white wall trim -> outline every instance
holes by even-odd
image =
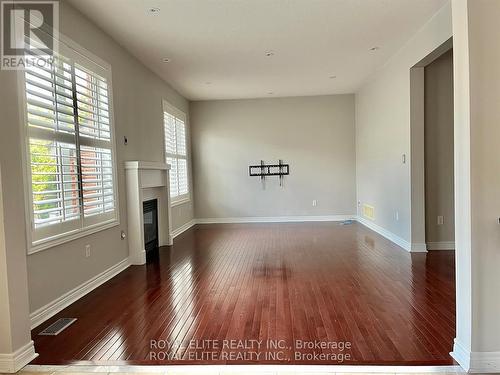
[[[471,373],[500,373],[500,352],[472,352],[470,359],[470,366],[468,371]]]
[[[66,293],[44,306],[30,314],[31,326],[32,329],[38,326],[68,306],[109,280],[130,266],[129,258],[126,258],[118,263]]]
[[[427,252],[428,248],[426,243],[411,243],[411,252]]]
[[[470,373],[500,373],[500,352],[472,352],[468,350],[455,338],[453,350],[450,354],[461,366],[466,371]]]
[[[427,249],[430,250],[455,250],[455,242],[453,241],[441,241],[439,242],[427,242]]]
[[[195,220],[196,224],[211,224],[234,223],[274,223],[297,222],[318,222],[325,221],[323,222],[334,221],[342,221],[346,220],[355,219],[355,215],[329,215],[325,216],[288,216],[266,217],[237,217],[215,218],[200,218]]]
[[[188,222],[184,224],[180,227],[172,231],[171,236],[171,238],[172,240],[195,225],[198,222],[194,219],[193,219]]]
[[[12,353],[5,354],[0,352],[0,373],[14,373],[18,371],[35,359],[39,355],[35,352],[34,343],[35,342],[31,341],[29,343]]]
[[[365,226],[381,235],[404,249],[409,252],[425,252],[419,244],[412,244],[404,239],[384,228],[378,225],[373,222],[359,216],[357,216],[356,219],[359,223]]]
[[[458,342],[457,338],[455,338],[454,341],[454,345],[453,350],[450,354],[460,365],[465,371],[469,371],[470,367],[470,351],[466,350],[462,344]]]

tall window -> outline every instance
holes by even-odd
[[[173,203],[184,201],[189,198],[188,166],[186,140],[186,117],[184,113],[164,102],[164,123],[165,151],[166,163],[170,164],[171,168],[170,173],[170,195]]]
[[[114,154],[109,80],[110,72],[97,64],[68,49],[67,55],[54,58],[53,62],[44,66],[28,66],[25,72],[26,116],[28,164],[30,181],[32,243],[34,247],[52,240],[86,231],[117,221],[114,167]]]

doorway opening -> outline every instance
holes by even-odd
[[[454,106],[453,75],[453,40],[451,37],[410,69],[410,122],[411,226],[411,241],[412,251],[428,252],[426,259],[446,257],[453,256],[456,260],[455,247],[455,217],[454,204],[455,200],[454,163]],[[447,306],[456,312],[456,300],[453,306]],[[449,350],[453,350],[453,342],[449,342]],[[456,289],[456,276],[454,280]]]
[[[427,250],[455,250],[454,233],[455,229],[454,210],[454,124],[453,101],[453,50],[451,49],[446,52],[424,67],[424,155],[425,163],[424,167],[425,173],[424,179],[425,183],[425,237]]]

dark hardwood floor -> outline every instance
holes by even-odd
[[[64,310],[31,332],[39,356],[32,364],[98,363],[103,364],[203,364],[280,363],[299,364],[453,364],[450,354],[455,333],[454,253],[447,251],[410,254],[360,224],[344,225],[337,223],[199,225],[177,237],[172,248],[162,248],[159,261],[153,264],[131,267]],[[78,321],[57,336],[37,336],[38,332],[60,317],[77,317]]]

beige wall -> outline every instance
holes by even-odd
[[[4,304],[7,297],[9,305],[3,307],[0,318],[3,322],[0,336],[6,335],[1,340],[10,340],[9,346],[4,341],[0,346],[0,353],[8,353],[18,349],[30,341],[28,313],[29,308],[28,285],[25,233],[24,202],[20,148],[21,147],[17,90],[17,78],[15,73],[0,70],[0,128],[2,132],[0,139],[0,152],[1,186],[3,206],[3,211],[0,216],[3,216],[3,228],[4,234],[0,252],[0,262],[5,262],[2,282],[7,282],[2,287],[2,299],[0,303]],[[4,321],[5,313],[10,315],[9,319]],[[10,328],[10,332],[2,330]]]
[[[497,43],[500,38],[500,2],[493,0],[453,0],[454,63],[455,139],[455,184],[456,240],[457,331],[453,355],[463,367],[473,372],[498,372],[500,368],[500,300],[497,295],[500,288],[500,277],[498,273],[500,233],[499,226],[500,198],[498,193],[500,184],[500,159],[498,153],[500,134],[500,92],[497,87],[500,80],[500,50]]]
[[[425,67],[425,185],[426,243],[445,242],[454,242],[454,175],[453,170],[454,166],[453,133],[453,55],[451,50]],[[443,226],[437,224],[437,216],[444,216]]]
[[[26,259],[25,254],[18,252],[18,247],[9,247],[12,242],[12,236],[5,232],[5,219],[8,213],[5,209],[3,198],[3,186],[0,175],[0,357],[4,354],[12,353],[29,343],[31,339],[30,334],[29,305]],[[0,363],[0,371],[5,371],[5,363]],[[6,99],[1,94],[0,99]],[[8,203],[6,207],[12,207]]]
[[[500,2],[493,0],[468,0],[468,15],[470,78],[470,156],[472,260],[472,287],[473,293],[472,308],[473,324],[472,351],[489,352],[496,352],[495,372],[500,371],[500,314],[500,299],[497,294],[500,289],[500,278],[499,274],[500,256],[499,248],[500,240],[500,228],[499,224],[500,210],[500,160],[499,153],[500,127],[500,50],[498,42],[500,38]],[[457,210],[457,216],[462,214]]]
[[[115,126],[117,145],[118,184],[120,209],[120,226],[110,229],[28,256],[28,273],[30,297],[30,310],[34,311],[129,256],[127,242],[120,239],[120,230],[127,230],[125,184],[123,165],[125,160],[163,161],[163,129],[162,98],[184,111],[188,113],[188,102],[77,11],[65,2],[61,2],[60,21],[62,33],[94,54],[111,64],[112,71]],[[4,185],[4,199],[9,215],[6,225],[6,232],[12,236],[6,240],[22,254],[26,253],[25,223],[24,219],[21,162],[21,147],[18,107],[16,103],[2,102],[2,135],[0,145],[3,167],[2,174]],[[193,212],[192,201],[186,205],[176,206],[173,210],[173,229],[192,219]],[[14,73],[2,71],[2,83],[0,89],[4,95],[15,98],[17,89]],[[84,247],[88,243],[92,248],[92,257],[84,258]],[[122,141],[124,135],[128,137],[128,146],[124,145]],[[8,113],[4,110],[4,106],[9,106]]]
[[[193,171],[195,186],[195,218],[219,218],[270,217],[300,215],[314,216],[333,215],[352,215],[355,210],[354,99],[353,95],[324,96],[246,100],[204,101],[191,103],[191,117],[193,148]],[[280,158],[290,165],[290,173],[281,189],[277,177],[267,178],[264,191],[259,177],[248,177],[248,165],[259,164],[261,159],[269,163],[277,163]],[[317,200],[317,207],[312,206],[312,200]]]
[[[453,352],[453,356],[464,368],[468,369],[470,362],[470,353],[472,349],[472,257],[471,222],[471,148],[470,135],[471,131],[470,100],[469,29],[468,0],[452,0],[453,18],[453,58],[454,80],[454,152],[455,210],[455,228],[456,300],[456,335]]]
[[[452,36],[451,17],[451,8],[448,3],[420,29],[396,54],[356,92],[356,171],[357,199],[361,205],[366,204],[375,207],[375,216],[374,223],[411,245],[411,195],[410,114],[410,69],[431,52]],[[404,153],[406,157],[406,163],[402,163]],[[358,208],[358,216],[363,214]]]

